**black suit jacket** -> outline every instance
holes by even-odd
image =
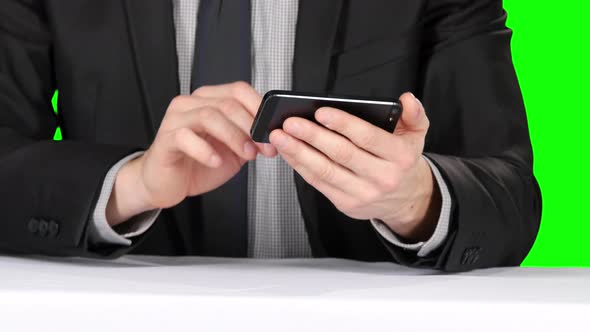
[[[295,174],[297,190],[314,255],[373,261],[391,261],[414,266],[425,266],[452,271],[484,267],[519,264],[532,246],[539,226],[542,200],[532,170],[532,154],[524,108],[510,53],[511,31],[505,27],[505,14],[500,0],[334,0],[328,1],[300,0],[293,70],[293,85],[295,90],[369,96],[394,97],[411,90],[424,102],[431,124],[424,152],[438,166],[451,190],[453,205],[449,237],[440,248],[424,259],[383,242],[368,222],[353,221],[338,211],[325,197]],[[246,225],[235,221],[205,220],[200,197],[191,198],[172,209],[165,210],[152,230],[130,248],[93,246],[88,241],[87,225],[106,172],[114,163],[131,152],[148,148],[171,99],[179,93],[172,8],[170,0],[4,0],[0,6],[0,246],[2,250],[53,255],[73,255],[115,257],[128,252],[145,254],[245,256],[246,252]],[[55,89],[60,90],[58,117],[53,114],[49,101]],[[64,140],[54,143],[51,139],[57,125],[61,126]]]

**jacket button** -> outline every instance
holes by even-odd
[[[39,227],[39,220],[38,220],[34,218],[30,219],[27,225],[27,227],[28,231],[32,233],[36,233],[38,231]]]
[[[54,221],[50,221],[49,224],[49,230],[48,228],[49,233],[49,237],[55,237],[58,235],[59,231],[59,224]]]
[[[469,248],[465,249],[461,258],[461,264],[464,265],[474,264],[475,263],[479,260],[481,248],[479,247],[471,247],[473,248]]]
[[[38,229],[39,235],[43,236],[43,237],[47,236],[47,233],[49,229],[49,223],[45,220],[40,220]]]

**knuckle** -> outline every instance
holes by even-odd
[[[192,92],[191,96],[195,96],[202,97],[207,88],[206,86],[202,86],[196,89]]]
[[[379,180],[378,185],[382,192],[391,192],[396,190],[399,184],[399,180],[397,176],[390,175]]]
[[[341,164],[349,164],[353,159],[353,154],[354,156],[352,149],[345,147],[340,147],[335,149],[334,154],[334,160]]]
[[[416,165],[417,161],[414,157],[407,153],[399,156],[398,163],[402,171],[406,171],[413,168]]]
[[[171,101],[170,105],[173,105],[180,104],[185,97],[186,96],[178,95],[180,96],[175,96]]]
[[[357,210],[361,207],[361,204],[356,199],[354,200],[350,200],[346,202],[339,203],[337,206],[335,203],[335,207],[342,212],[349,214]]]
[[[181,113],[177,112],[169,112],[164,115],[164,117],[158,129],[158,132],[169,132],[174,129],[178,127],[182,124],[182,120]]]
[[[219,108],[226,114],[234,114],[238,112],[241,107],[241,106],[238,102],[233,99],[223,99],[219,104]]]
[[[317,174],[312,174],[314,175],[308,176],[306,180],[309,184],[310,185],[315,188],[318,188],[322,180],[321,176]]]
[[[243,146],[249,139],[246,135],[237,125],[230,121],[224,121],[223,128],[223,133],[219,133],[228,140],[225,144],[235,144],[235,148],[241,149]]]
[[[173,134],[175,144],[178,145],[182,144],[186,137],[188,129],[186,128],[178,128],[180,129],[176,129]]]
[[[365,190],[361,196],[361,205],[365,205],[370,204],[378,200],[382,195],[382,193],[378,190],[372,188],[370,189]]]
[[[248,140],[240,129],[234,127],[230,130],[229,135],[230,138],[233,142],[240,143],[242,144],[238,144],[240,149]]]
[[[318,176],[321,180],[329,182],[333,180],[334,176],[334,168],[331,166],[323,166],[325,167],[321,167],[318,173]]]
[[[189,97],[184,95],[181,95],[174,97],[170,103],[169,108],[170,111],[179,110],[187,108],[191,103],[192,105],[192,99]]]
[[[365,130],[359,135],[358,142],[361,147],[365,147],[374,146],[376,142],[376,136],[372,131],[368,130]]]
[[[249,90],[250,86],[249,84],[243,81],[237,81],[233,83],[232,83],[231,87],[234,94],[239,95],[241,95],[245,93]]]
[[[333,202],[335,208],[340,211],[344,213],[348,213],[347,212],[352,210],[349,205],[348,203],[340,202]]]
[[[199,110],[199,116],[202,120],[207,121],[211,121],[215,120],[219,118],[219,113],[216,109],[209,107],[204,107]]]

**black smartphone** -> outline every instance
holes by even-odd
[[[281,128],[285,120],[290,117],[301,117],[317,123],[314,117],[315,111],[322,107],[332,107],[345,111],[389,132],[393,132],[402,111],[401,103],[396,100],[379,99],[312,94],[290,91],[272,90],[265,94],[250,131],[251,136],[254,141],[262,143],[269,143],[269,135],[273,130]]]

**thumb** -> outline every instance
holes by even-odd
[[[425,135],[429,127],[429,122],[422,104],[412,93],[406,91],[400,98],[401,103],[402,101],[403,110],[400,121],[396,127],[395,133],[398,134],[417,133],[415,134]]]

